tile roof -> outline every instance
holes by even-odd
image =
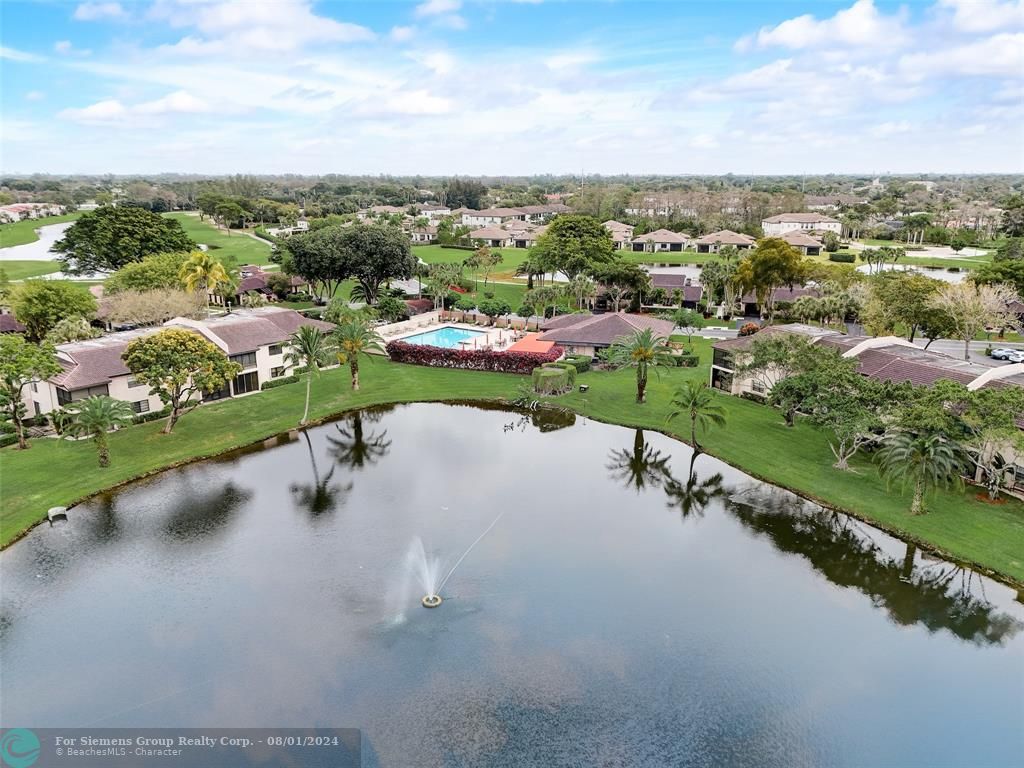
[[[0,316],[0,333],[22,333],[27,329],[24,325],[16,320],[16,319],[12,314],[6,313],[2,313]]]
[[[689,238],[678,233],[665,229],[659,229],[652,232],[640,235],[633,238],[633,243],[643,243],[647,242],[660,243],[684,243],[689,242]]]
[[[837,219],[817,213],[787,213],[776,215],[763,220],[763,223],[839,223]]]
[[[511,234],[508,231],[495,226],[487,226],[473,231],[468,234],[471,239],[492,240],[507,240]]]
[[[793,230],[780,235],[781,239],[793,246],[800,247],[823,247],[823,243],[815,238],[798,230]]]
[[[756,242],[755,238],[728,230],[724,230],[702,236],[696,240],[696,244],[707,245],[717,244],[734,245],[751,245]]]
[[[616,313],[606,313],[598,315],[568,315],[556,317],[542,325],[541,341],[552,341],[558,344],[597,346],[609,346],[618,338],[630,335],[639,330],[651,328],[656,334],[667,337],[674,328],[674,323],[647,315]]]

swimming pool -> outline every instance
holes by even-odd
[[[446,326],[434,330],[402,338],[399,340],[407,343],[457,349],[472,348],[472,340],[486,335],[486,332],[459,328],[450,326]],[[465,344],[460,342],[470,342]]]

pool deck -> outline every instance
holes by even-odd
[[[474,331],[480,334],[459,344],[461,349],[491,349],[499,351],[506,349],[525,335],[525,331],[512,327],[483,326],[449,319],[442,320],[440,311],[434,311],[413,317],[406,321],[382,326],[377,329],[385,343],[402,339],[445,327],[450,327]],[[446,312],[445,317],[450,315]]]

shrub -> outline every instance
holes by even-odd
[[[687,353],[676,355],[672,359],[676,367],[697,367],[699,360],[697,354]]]
[[[434,367],[524,374],[530,374],[533,369],[561,357],[563,349],[557,346],[545,353],[533,353],[504,351],[451,349],[422,345],[415,345],[400,341],[392,341],[386,345],[386,350],[392,361]]]
[[[527,318],[532,317],[535,311],[533,307],[527,304],[523,304],[516,310],[515,314],[522,318]]]
[[[6,433],[0,436],[0,448],[12,445],[17,443],[17,438],[16,434],[10,433]]]
[[[458,286],[464,294],[465,293],[471,292],[474,290],[475,286],[473,281],[467,278],[462,277],[458,279],[454,285]]]
[[[300,377],[296,375],[290,375],[283,377],[274,379],[263,382],[260,387],[261,390],[267,390],[288,384],[297,383],[300,379]]]
[[[752,335],[756,333],[760,330],[760,326],[757,323],[749,322],[740,327],[738,334],[739,338]]]
[[[565,358],[565,361],[572,364],[578,373],[582,373],[590,370],[594,357],[582,355],[574,355]]]
[[[856,260],[856,255],[853,253],[829,252],[828,257],[829,261],[840,263],[854,263]]]
[[[571,390],[575,382],[576,371],[573,367],[536,367],[532,372],[532,385],[535,392],[539,394],[550,395],[561,394]]]
[[[470,298],[467,296],[461,296],[455,304],[456,309],[463,312],[468,312],[476,309],[477,304],[475,300]]]
[[[447,244],[442,244],[438,247],[442,248],[475,251],[477,250],[476,246],[469,245]]]
[[[151,411],[134,415],[132,419],[134,424],[141,424],[161,419],[167,417],[170,411],[169,406],[156,411]]]

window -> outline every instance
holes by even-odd
[[[285,366],[279,366],[271,369],[271,378],[279,378],[285,375]]]
[[[269,354],[273,356],[282,354],[283,350],[283,345],[279,344],[274,344],[269,347]]]
[[[754,380],[751,384],[751,388],[754,393],[763,394],[765,391],[765,387],[763,383],[758,380]]]
[[[254,372],[239,374],[234,380],[233,385],[234,395],[239,395],[258,390],[259,388],[258,374]]]
[[[31,384],[31,389],[33,393],[39,392],[38,391],[38,383],[34,380]]]
[[[39,403],[35,401],[33,401],[34,413],[37,417],[41,415],[41,408]]]
[[[241,365],[243,369],[256,366],[256,352],[249,352],[230,356],[230,360]]]
[[[101,385],[69,391],[61,388],[57,388],[57,399],[59,404],[63,405],[95,396],[102,396],[110,394],[109,393],[107,384]]]
[[[57,388],[57,398],[58,404],[63,405],[69,404],[72,400],[71,393],[65,389],[61,388]]]
[[[145,413],[150,411],[150,405],[148,399],[144,400],[136,401],[131,403],[132,410],[137,414]]]
[[[721,368],[732,369],[733,367],[733,361],[731,353],[724,350],[715,349],[713,352],[713,365]]]
[[[141,386],[146,386],[140,382],[138,382],[135,378],[130,376],[127,380],[127,386],[130,388],[140,387]]]

